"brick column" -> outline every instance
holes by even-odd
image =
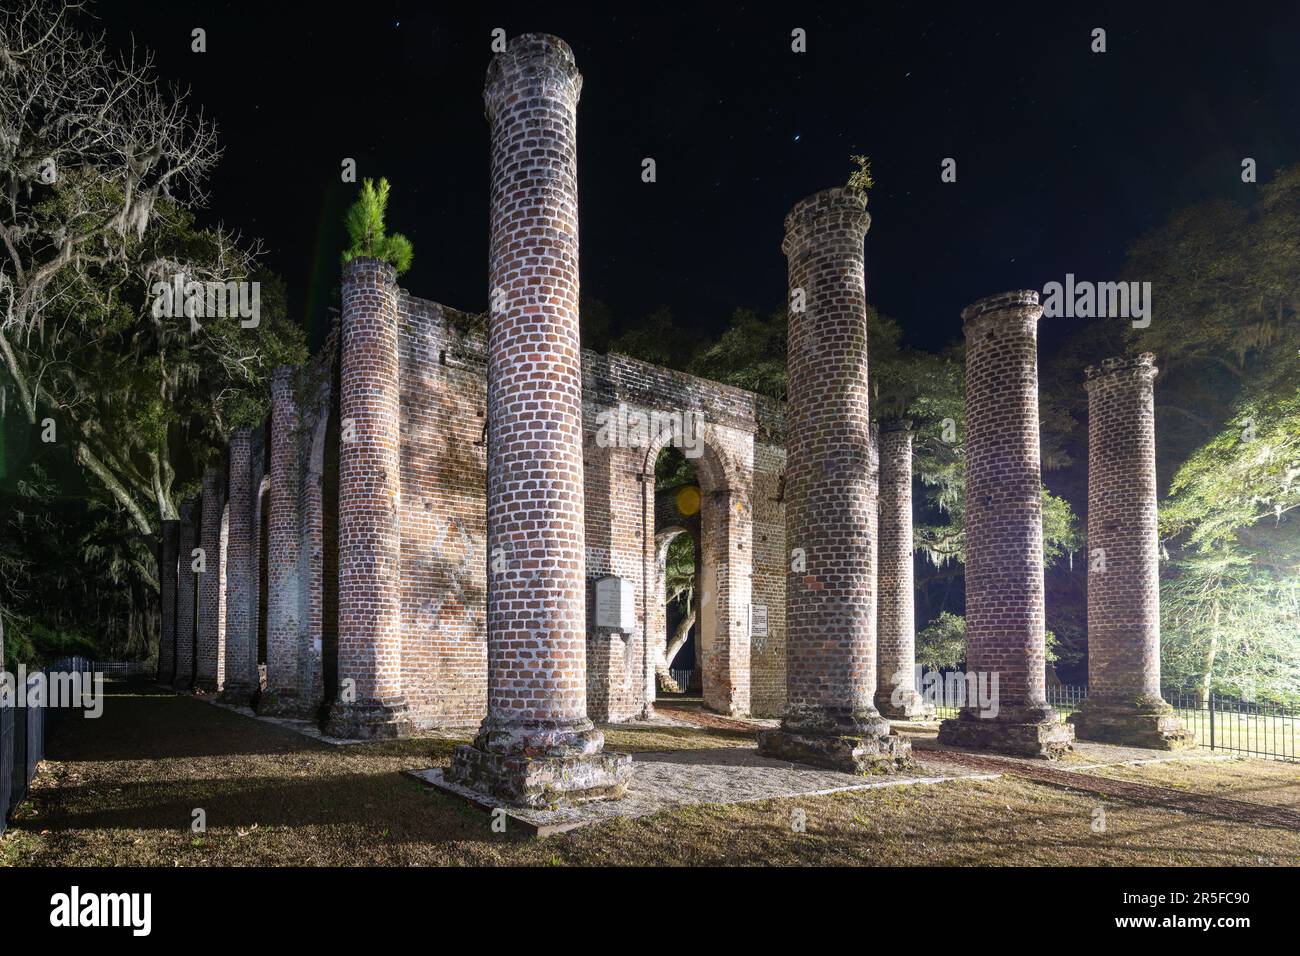
[[[300,619],[303,601],[300,570],[301,537],[299,515],[299,491],[301,483],[301,463],[298,435],[300,416],[294,385],[296,368],[283,365],[273,370],[271,382],[269,489],[268,493],[267,552],[263,559],[267,564],[267,689],[258,697],[258,713],[309,718],[317,712],[320,702],[306,697],[300,685],[301,668],[299,659],[303,630]]]
[[[870,224],[865,195],[834,187],[799,201],[786,218],[783,251],[788,258],[790,298],[786,511],[787,547],[792,549],[792,569],[787,578],[787,708],[780,728],[759,735],[759,751],[766,755],[852,772],[891,771],[908,765],[911,745],[890,734],[889,724],[872,703],[876,684],[873,544],[877,503],[871,485],[868,355],[863,239]]]
[[[578,304],[579,300],[576,109],[582,83],[569,46],[555,37],[532,33],[514,38],[489,66],[484,95],[491,132],[492,182],[490,271],[488,533],[488,712],[473,745],[457,746],[447,779],[511,801],[535,805],[622,796],[632,769],[627,755],[603,753],[603,736],[586,715],[583,448]]]
[[[968,700],[957,718],[943,721],[938,739],[949,744],[1030,756],[1054,757],[1071,748],[1074,732],[1046,702],[1044,579],[1037,370],[1037,322],[1043,311],[1036,291],[1014,291],[980,300],[962,311],[967,344],[965,371],[966,405],[966,608],[967,670],[986,687],[997,686],[990,699]]]
[[[1080,738],[1161,749],[1177,749],[1192,744],[1193,738],[1161,695],[1157,495],[1153,382],[1157,372],[1151,352],[1132,358],[1111,358],[1085,371],[1089,406],[1088,537],[1088,643],[1089,695],[1070,720]]]
[[[913,435],[910,422],[894,420],[881,423],[879,442],[879,556],[877,568],[877,647],[878,651],[876,705],[883,715],[893,719],[933,719],[934,710],[915,689],[914,588],[912,501],[912,451]]]
[[[222,697],[224,702],[240,705],[250,705],[258,689],[259,680],[255,671],[250,671],[250,642],[256,642],[255,621],[252,617],[252,593],[255,585],[252,579],[252,431],[248,427],[233,430],[229,444],[227,566],[226,583],[226,671]]]
[[[178,567],[177,552],[179,544],[179,520],[163,520],[161,530],[159,553],[159,592],[161,623],[157,679],[159,683],[171,684],[176,674],[176,658]]]
[[[197,544],[197,535],[194,520],[194,503],[186,502],[179,506],[180,519],[178,527],[178,564],[176,602],[176,635],[175,668],[172,686],[178,690],[188,691],[193,685],[196,631],[196,596],[197,576],[193,571],[193,551]]]
[[[338,698],[331,707],[327,732],[342,738],[400,736],[408,731],[407,706],[401,689],[400,494],[400,449],[397,289],[395,272],[389,264],[363,257],[345,265],[343,278],[340,396],[341,443],[339,457]]]
[[[221,610],[222,606],[221,553],[221,537],[224,507],[221,471],[215,465],[205,468],[202,480],[202,495],[199,545],[204,551],[204,572],[198,575],[196,662],[194,688],[206,692],[219,692],[223,652]]]

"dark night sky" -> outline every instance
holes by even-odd
[[[376,3],[279,9],[271,3],[100,3],[96,9],[113,43],[136,41],[156,53],[160,75],[185,83],[219,122],[226,154],[213,180],[209,216],[265,241],[271,266],[289,282],[291,308],[318,330],[338,271],[342,215],[357,186],[340,183],[340,160],[356,157],[360,176],[386,175],[395,184],[388,225],[414,240],[415,265],[402,281],[414,294],[479,311],[487,301],[488,133],[480,99],[492,30],[553,32],[571,43],[585,80],[579,114],[583,294],[608,301],[624,326],[667,304],[683,325],[719,330],[736,305],[769,310],[786,294],[781,220],[795,200],[847,178],[850,153],[870,153],[875,175],[867,249],[869,301],[901,320],[913,345],[937,348],[960,332],[959,309],[977,297],[1065,277],[1113,279],[1129,241],[1180,206],[1213,196],[1246,199],[1252,187],[1240,183],[1240,159],[1254,156],[1264,182],[1278,166],[1300,161],[1300,5],[1122,3],[1063,13],[1054,2],[1016,9],[995,4],[855,4],[819,10],[810,5],[734,6],[594,6]],[[190,53],[191,28],[206,28],[208,53]],[[940,161],[957,158],[958,183],[940,183]],[[1091,29],[1107,29],[1108,53],[1090,53]],[[808,31],[808,53],[789,51],[794,27]],[[641,182],[641,159],[657,161],[658,183]],[[1043,328],[1048,348],[1064,329]]]

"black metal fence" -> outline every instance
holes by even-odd
[[[1205,698],[1195,692],[1167,688],[1162,693],[1165,700],[1171,704],[1187,728],[1195,733],[1197,747],[1214,751],[1285,760],[1300,760],[1300,711],[1269,702],[1254,702],[1211,695]],[[1047,687],[1047,701],[1065,716],[1073,713],[1088,696],[1087,686],[1053,685]],[[953,700],[946,700],[937,708],[939,718],[955,717],[959,708]]]
[[[0,706],[0,833],[4,832],[14,811],[26,797],[39,763],[44,757],[47,707],[28,704],[43,675],[33,674],[27,677],[26,695],[11,706]]]

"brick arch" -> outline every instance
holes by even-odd
[[[749,619],[752,582],[752,475],[747,475],[715,426],[706,422],[702,430],[703,450],[693,461],[702,496],[697,552],[701,555],[697,585],[697,652],[701,665],[704,705],[711,710],[732,715],[748,714],[750,706],[750,650]],[[654,527],[654,469],[659,453],[671,442],[672,430],[665,430],[649,444],[642,465],[642,484],[647,518],[644,530],[646,596],[662,594],[663,582]],[[646,627],[648,629],[650,601],[645,601]],[[646,692],[652,696],[654,689],[652,681]]]
[[[667,658],[667,648],[669,637],[667,626],[666,579],[666,560],[668,548],[672,541],[683,534],[691,536],[697,558],[696,569],[698,574],[698,558],[701,546],[698,523],[693,528],[683,523],[674,523],[657,528],[654,537],[655,559],[654,567],[653,588],[647,615],[650,633],[649,641],[654,657],[654,667],[657,678],[655,689],[671,680],[669,669],[671,662]]]

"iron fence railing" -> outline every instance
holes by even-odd
[[[146,661],[100,661],[78,656],[62,658],[52,663],[47,669],[52,672],[71,673],[98,673],[110,678],[151,677],[155,676],[156,666]]]
[[[692,669],[670,669],[669,674],[677,685],[684,691],[689,690],[695,677],[695,671]]]
[[[1300,760],[1300,711],[1271,702],[1247,701],[1213,695],[1202,697],[1199,693],[1177,689],[1167,689],[1161,692],[1188,729],[1194,732],[1197,747],[1214,751],[1285,760]],[[1046,688],[1048,702],[1065,716],[1075,711],[1088,695],[1088,687],[1075,685],[1051,685]],[[940,719],[956,717],[960,703],[946,699],[936,708]]]
[[[25,799],[40,762],[44,757],[46,720],[48,713],[47,706],[31,704],[43,675],[33,674],[28,676],[25,696],[13,706],[0,706],[0,833],[4,832],[14,811]]]

